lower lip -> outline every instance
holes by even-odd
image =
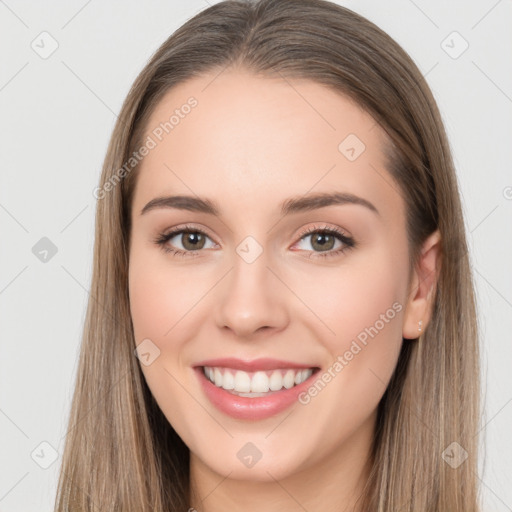
[[[298,396],[309,387],[311,383],[316,377],[317,370],[304,382],[291,388],[271,393],[267,396],[251,398],[234,395],[227,391],[214,385],[204,374],[202,366],[194,368],[198,376],[201,385],[206,395],[213,405],[217,407],[220,411],[234,418],[246,420],[261,420],[275,415],[289,408],[294,402],[298,401]]]

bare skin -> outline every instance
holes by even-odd
[[[382,148],[387,136],[368,114],[344,97],[310,81],[289,81],[261,78],[241,69],[192,79],[169,91],[154,111],[147,126],[147,136],[193,95],[198,104],[144,158],[133,201],[129,275],[130,301],[136,344],[148,337],[161,352],[151,365],[142,367],[147,383],[166,417],[190,449],[192,491],[189,505],[199,511],[322,511],[359,510],[355,504],[369,473],[368,457],[375,425],[376,409],[394,370],[402,343],[415,343],[420,319],[425,329],[430,317],[432,293],[438,273],[440,238],[436,231],[424,244],[422,260],[408,283],[408,254],[404,202],[385,165]],[[238,420],[218,410],[205,396],[192,366],[200,360],[231,356],[247,360],[268,357],[310,364],[327,372],[339,355],[346,362],[319,394],[270,418],[256,421]],[[378,212],[360,204],[345,203],[281,215],[281,202],[317,193],[334,191],[353,194],[371,203]],[[167,253],[153,239],[185,224],[206,234],[194,256]],[[141,214],[143,207],[155,197],[185,195],[210,199],[221,210],[219,215],[170,208],[155,208]],[[356,242],[351,248],[335,236],[321,249],[314,234],[301,235],[306,228],[337,229]],[[352,161],[337,147],[351,133],[364,143],[365,150]],[[238,245],[251,235],[263,252],[250,264],[237,253]],[[236,455],[250,441],[259,449],[263,457],[249,469]],[[164,246],[191,253],[188,233],[177,233]],[[372,325],[377,330],[354,356],[353,341]]]

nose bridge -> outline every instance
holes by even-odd
[[[247,336],[262,327],[282,328],[287,317],[282,296],[282,289],[272,271],[268,268],[272,259],[268,251],[252,236],[247,236],[236,246],[233,258],[233,267],[221,288],[221,294],[217,307],[217,320],[219,327],[228,327],[240,336]]]

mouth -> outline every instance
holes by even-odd
[[[201,365],[193,368],[199,380],[203,391],[210,403],[223,413],[235,419],[256,421],[271,417],[287,409],[299,401],[299,397],[313,382],[316,378],[316,374],[320,371],[320,367],[286,368],[276,368],[269,370],[248,371],[226,367]]]
[[[201,368],[205,377],[213,384],[217,387],[237,396],[258,398],[279,392],[284,389],[288,390],[303,383],[320,369],[316,367],[296,369],[289,368],[250,372],[236,369],[221,367],[202,366]]]

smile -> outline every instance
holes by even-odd
[[[255,421],[272,417],[298,403],[298,396],[309,387],[319,371],[320,367],[299,369],[283,368],[277,368],[269,370],[260,370],[253,372],[218,366],[196,366],[194,370],[198,378],[204,394],[211,404],[221,412],[235,419]]]
[[[277,392],[284,388],[289,389],[304,382],[313,374],[315,368],[301,369],[280,369],[264,371],[248,372],[229,368],[215,367],[210,367],[204,366],[203,371],[204,375],[216,386],[238,396],[251,397],[258,397],[265,396],[272,392]]]

